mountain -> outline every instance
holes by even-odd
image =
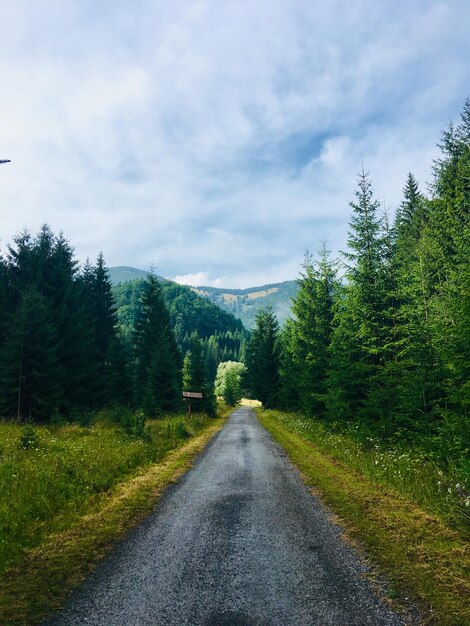
[[[208,338],[214,334],[243,332],[244,328],[241,320],[212,302],[196,293],[189,287],[162,279],[163,296],[174,328],[183,336],[192,332],[196,331],[201,338]],[[135,279],[113,286],[113,294],[116,302],[118,322],[129,331],[134,325],[139,309],[139,302],[146,282],[142,279]]]
[[[260,308],[267,306],[272,306],[281,326],[291,314],[291,300],[297,294],[298,285],[296,281],[284,281],[286,282],[267,284],[262,286],[243,289],[230,289],[207,287],[192,287],[193,291],[207,298],[240,319],[247,328],[254,328],[256,315]]]
[[[139,269],[127,266],[118,266],[109,268],[109,273],[112,284],[115,285],[121,284],[130,281],[138,279],[146,279],[148,272],[144,270]]]
[[[225,311],[234,315],[241,320],[246,328],[253,328],[255,324],[255,317],[260,308],[271,305],[281,325],[290,316],[291,300],[296,295],[298,287],[297,282],[293,280],[243,289],[231,289],[208,287],[184,287],[216,304]],[[124,266],[110,267],[109,271],[111,280],[115,286],[129,281],[145,279],[147,272],[140,269]],[[171,281],[164,281],[173,284]]]
[[[229,360],[238,361],[243,359],[248,332],[244,327],[241,320],[221,308],[215,303],[196,293],[190,288],[161,278],[163,294],[181,356],[191,349],[191,342],[195,331],[201,341],[208,374],[211,378],[215,378],[217,366],[220,362]],[[138,278],[114,285],[113,292],[116,305],[116,313],[121,336],[127,340],[127,344],[131,350],[133,330],[140,311],[140,301],[145,285],[144,279]]]

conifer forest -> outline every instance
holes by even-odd
[[[75,2],[17,0],[3,3],[1,17],[0,222],[0,626],[470,626],[470,63],[470,0],[421,0],[417,2],[212,0]]]
[[[103,254],[80,266],[71,242],[45,224],[36,235],[22,231],[4,248],[0,260],[0,536],[0,612],[10,624],[34,624],[64,604],[66,595],[87,573],[102,551],[153,507],[163,487],[183,473],[240,401],[256,409],[259,421],[289,453],[315,487],[319,480],[326,498],[357,526],[373,499],[377,504],[358,535],[397,584],[405,587],[446,626],[465,623],[463,544],[470,522],[470,100],[466,101],[459,122],[443,131],[430,185],[423,189],[411,172],[405,180],[401,204],[391,213],[381,205],[366,165],[361,166],[350,208],[347,249],[334,259],[324,241],[317,255],[305,254],[290,316],[281,327],[272,307],[261,308],[250,332],[239,319],[189,288],[150,273],[144,278],[113,286]],[[76,529],[78,542],[84,527],[88,551],[76,559],[76,542],[60,539],[40,567],[35,560],[47,553],[40,548],[64,529]],[[332,475],[350,481],[344,493],[319,473],[318,457]],[[391,520],[398,505],[395,534],[372,518],[379,513]],[[201,393],[187,417],[183,392]],[[91,531],[85,524],[107,508],[108,497],[114,503]],[[435,560],[437,548],[445,561],[430,572],[421,565]],[[16,605],[18,589],[28,589],[30,576],[36,586]],[[144,487],[124,492],[137,473]],[[257,420],[251,408],[234,419]],[[402,499],[392,506],[382,488]],[[432,528],[443,539],[436,549]],[[425,537],[416,552],[415,534]],[[44,566],[47,572],[47,586],[39,575]],[[347,511],[357,505],[361,515]]]
[[[470,367],[470,101],[466,101],[459,123],[449,125],[440,138],[440,156],[434,164],[434,175],[428,189],[421,189],[411,172],[403,185],[403,200],[393,216],[382,208],[365,165],[358,175],[355,196],[351,201],[347,251],[338,259],[332,259],[325,242],[317,256],[306,255],[292,308],[293,316],[281,329],[271,309],[262,310],[250,335],[240,321],[187,288],[150,276],[112,288],[102,253],[94,264],[78,266],[71,243],[61,234],[56,236],[46,224],[36,236],[23,232],[5,249],[0,261],[1,316],[0,321],[0,410],[4,418],[25,421],[47,422],[61,415],[73,421],[80,413],[117,405],[143,408],[148,417],[181,410],[181,386],[205,389],[210,414],[215,410],[213,387],[219,363],[227,361],[246,362],[243,378],[245,393],[262,401],[265,406],[283,408],[314,416],[332,425],[350,424],[388,440],[419,441],[442,461],[468,463],[469,441]]]
[[[355,196],[350,202],[351,214],[348,235],[348,248],[339,259],[333,259],[325,243],[317,256],[306,255],[299,282],[299,290],[292,304],[293,316],[281,330],[271,309],[260,313],[248,347],[246,383],[252,394],[268,407],[300,411],[303,415],[319,418],[334,429],[351,428],[386,442],[404,442],[419,446],[445,466],[457,465],[468,481],[470,441],[470,100],[466,100],[459,123],[449,125],[439,141],[440,157],[434,162],[433,177],[428,189],[421,189],[411,172],[404,183],[403,200],[393,216],[384,211],[373,188],[371,177],[364,166],[358,175]]]

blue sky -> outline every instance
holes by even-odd
[[[35,230],[45,221],[70,237],[80,261],[102,250],[109,265],[155,266],[158,273],[189,283],[243,287],[297,277],[305,249],[316,251],[323,239],[334,252],[344,249],[355,179],[363,161],[372,178],[376,196],[393,210],[400,201],[406,173],[412,170],[425,189],[441,131],[451,119],[457,120],[470,88],[470,1],[434,1],[236,0],[167,1],[0,0],[2,53],[0,57],[0,158],[12,158],[12,164],[0,166],[1,241],[3,246],[21,229]]]

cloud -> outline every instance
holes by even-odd
[[[184,285],[187,285],[195,287],[204,286],[218,287],[225,286],[226,282],[226,277],[214,279],[210,279],[208,272],[198,272],[194,274],[179,275],[172,278],[177,283]]]
[[[363,161],[373,177],[375,194],[391,207],[398,205],[407,171],[412,170],[423,186],[430,177],[440,131],[460,111],[470,83],[468,25],[470,6],[465,0],[374,1],[370,0],[316,2],[269,0],[230,2],[176,0],[172,3],[141,0],[138,11],[131,1],[63,3],[52,0],[37,3],[21,0],[2,8],[0,76],[3,96],[0,105],[0,158],[11,158],[13,162],[0,168],[1,241],[5,242],[25,226],[34,230],[45,220],[69,236],[81,260],[103,251],[108,263],[148,267],[153,263],[166,276],[223,276],[229,284],[245,286],[295,277],[305,248],[315,250],[325,237],[333,251],[344,248],[355,177]]]

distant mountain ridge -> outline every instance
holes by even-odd
[[[148,271],[143,270],[127,266],[117,266],[109,268],[109,273],[112,284],[115,285],[133,280],[140,279],[144,279],[147,277]]]
[[[188,287],[194,292],[210,300],[226,311],[233,314],[241,320],[246,328],[254,328],[256,315],[259,309],[266,306],[272,306],[281,326],[291,314],[291,300],[295,297],[298,287],[297,280],[279,282],[243,289],[218,288],[206,286],[194,287]],[[126,266],[110,267],[109,271],[111,280],[114,285],[138,279],[145,279],[148,272],[143,270]]]
[[[260,308],[267,306],[272,306],[281,326],[291,315],[291,302],[297,293],[298,285],[296,281],[285,281],[280,283],[272,283],[260,286],[243,289],[230,289],[201,286],[191,288],[197,293],[206,297],[237,317],[241,319],[247,328],[254,328],[256,315]]]

